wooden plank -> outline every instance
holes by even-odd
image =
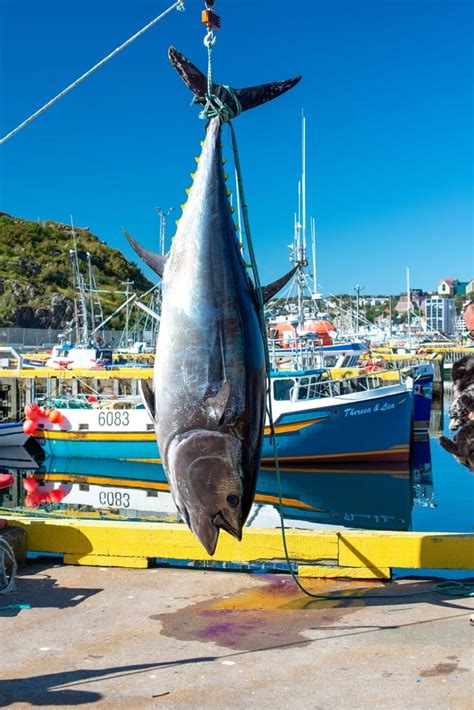
[[[299,565],[297,571],[298,577],[307,578],[337,578],[360,579],[391,579],[391,569],[388,567],[347,567],[323,565]]]
[[[474,569],[474,536],[470,534],[430,533],[412,533],[380,532],[364,531],[363,533],[357,532],[340,533],[339,552],[339,562],[340,566],[361,567],[381,567],[452,569]]]
[[[280,529],[245,529],[243,539],[240,543],[222,531],[214,557],[210,557],[196,538],[184,525],[168,523],[116,522],[76,519],[70,520],[36,519],[32,517],[20,517],[13,520],[27,530],[27,550],[39,552],[53,552],[76,555],[103,555],[184,560],[246,562],[265,560],[285,560]],[[337,558],[338,542],[337,533],[332,531],[313,531],[289,530],[286,534],[290,558],[295,561],[314,561]]]
[[[181,524],[119,521],[75,518],[64,519],[11,516],[8,524],[22,525],[27,533],[27,549],[34,552],[49,552],[82,557],[91,555],[107,558],[123,557],[151,559],[210,561],[242,563],[264,561],[279,561],[285,559],[280,529],[263,529],[245,528],[242,543],[221,532],[215,555],[211,558],[186,526]],[[317,568],[319,560],[337,560],[339,568],[364,568],[373,574],[385,574],[391,568],[474,569],[474,534],[416,533],[373,531],[291,530],[286,531],[289,556],[292,561]]]
[[[149,562],[147,558],[139,557],[102,555],[85,555],[65,554],[62,562],[66,564],[90,566],[111,567],[139,568],[144,569],[149,566]]]

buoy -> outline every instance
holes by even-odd
[[[87,398],[87,400],[90,404],[91,403],[97,402],[97,397],[93,395],[89,395]]]
[[[52,503],[59,503],[62,501],[66,494],[62,489],[58,488],[53,490],[49,493],[49,501]]]
[[[37,424],[36,420],[28,419],[26,419],[23,423],[23,431],[25,434],[32,435],[37,428]]]
[[[23,480],[23,486],[25,490],[29,493],[35,492],[37,489],[39,484],[37,480],[31,476],[24,479]]]
[[[54,424],[54,423],[58,423],[59,424],[63,420],[63,416],[61,412],[59,410],[53,409],[52,409],[49,414],[49,421]]]
[[[11,486],[13,484],[14,480],[13,475],[10,473],[0,473],[0,489],[6,488]]]
[[[36,492],[32,492],[34,493],[30,493],[25,497],[24,501],[24,505],[29,508],[36,508],[40,505],[41,501],[41,495]]]
[[[24,413],[26,418],[32,420],[38,417],[39,413],[39,407],[37,403],[33,402],[31,402],[26,405],[24,409]]]

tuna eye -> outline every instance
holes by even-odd
[[[227,496],[227,501],[230,506],[234,508],[237,507],[240,501],[238,496],[232,494]]]

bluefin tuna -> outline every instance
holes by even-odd
[[[126,234],[133,248],[163,279],[161,316],[152,386],[142,381],[142,394],[155,426],[160,455],[175,503],[182,517],[210,554],[214,553],[221,528],[241,541],[243,527],[253,502],[261,452],[265,414],[266,372],[263,337],[256,292],[242,257],[234,226],[223,167],[221,148],[222,119],[216,116],[209,121],[192,187],[168,255],[163,257],[144,249]],[[291,80],[234,91],[214,83],[212,93],[233,109],[247,110],[280,95],[300,81],[298,77]],[[206,103],[207,78],[177,50],[170,48],[171,62],[194,94],[196,103]],[[267,300],[292,277],[293,270],[265,289],[262,297]]]

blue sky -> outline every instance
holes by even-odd
[[[410,266],[412,288],[433,289],[442,277],[474,277],[472,198],[472,3],[467,0],[326,0],[215,0],[222,22],[215,50],[214,79],[239,87],[303,74],[301,85],[276,101],[242,115],[235,121],[255,246],[263,281],[272,280],[287,269],[300,168],[300,110],[307,115],[308,213],[317,219],[318,282],[325,293],[350,292],[358,282],[369,293],[397,293],[405,288],[405,266]],[[167,48],[172,43],[204,70],[207,62],[200,19],[203,0],[186,0],[186,12],[170,15],[0,148],[0,209],[30,219],[52,219],[87,226],[104,241],[133,257],[121,233],[122,224],[148,248],[158,248],[158,221],[154,206],[173,207],[178,217],[204,130],[188,91],[168,64]],[[165,8],[172,0],[86,0],[65,2],[0,0],[0,123],[2,136]],[[168,237],[176,227],[171,219]],[[225,151],[230,161],[229,140]]]

